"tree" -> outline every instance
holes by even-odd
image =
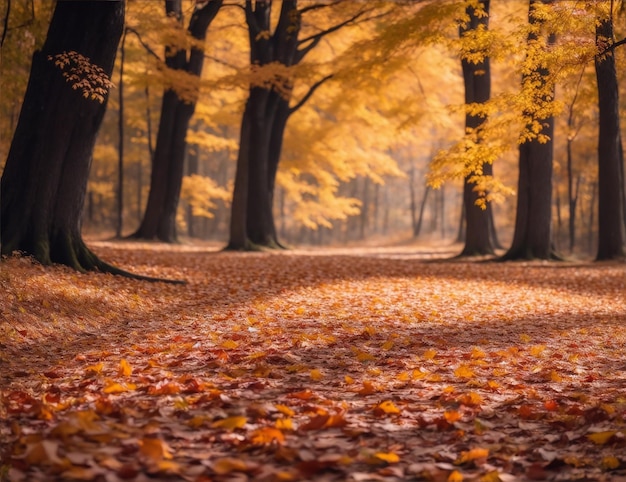
[[[189,48],[166,46],[166,67],[190,75],[193,84],[189,97],[185,97],[173,87],[167,87],[163,95],[161,112],[152,166],[150,188],[146,209],[140,226],[131,237],[141,239],[156,239],[166,242],[173,242],[177,241],[176,222],[176,213],[179,200],[184,170],[184,161],[186,146],[186,135],[197,101],[199,89],[199,80],[204,61],[204,51],[202,47],[208,28],[223,4],[223,0],[210,0],[205,2],[197,1],[187,29],[194,41]],[[182,0],[165,0],[166,14],[182,24]]]
[[[460,256],[489,255],[494,254],[494,247],[497,241],[493,239],[494,229],[491,203],[486,203],[481,206],[477,205],[480,195],[477,191],[477,177],[492,176],[494,168],[490,162],[486,162],[465,176],[463,187],[463,210],[465,217],[466,232],[464,238],[465,244]],[[484,113],[476,113],[476,104],[483,104],[490,99],[491,81],[490,63],[488,55],[483,52],[469,51],[475,57],[478,53],[478,58],[472,58],[466,55],[461,58],[465,91],[465,102],[468,109],[465,118],[466,133],[472,135],[477,143],[483,142],[481,129],[486,119]],[[469,21],[460,27],[460,34],[462,38],[468,34],[480,35],[488,29],[489,19],[489,0],[480,0],[476,6],[468,4],[466,11]]]
[[[106,107],[115,55],[124,25],[124,1],[57,2],[43,48],[34,53],[27,90],[1,181],[1,253],[6,256],[18,251],[29,254],[43,264],[62,263],[78,270],[98,270],[121,274],[128,274],[103,262],[86,247],[81,236],[81,217],[94,144]]]
[[[527,40],[527,54],[522,81],[522,88],[528,95],[524,111],[524,116],[526,125],[519,149],[519,169],[518,194],[514,235],[512,245],[503,257],[504,260],[525,259],[556,259],[552,239],[552,188],[554,117],[550,105],[554,98],[554,82],[546,65],[544,50],[547,44],[554,42],[554,35],[544,33],[544,19],[545,7],[551,5],[554,0],[529,0],[529,21],[530,29]]]
[[[624,170],[620,128],[618,87],[615,58],[613,50],[608,48],[614,43],[612,1],[610,1],[610,10],[607,15],[600,15],[596,24],[596,42],[599,51],[595,58],[595,66],[598,90],[599,121],[598,154],[598,245],[596,260],[617,259],[624,258],[624,207],[623,203],[624,189]]]
[[[274,190],[285,130],[289,117],[301,107],[330,76],[325,76],[313,84],[305,95],[294,106],[290,105],[294,87],[294,78],[287,69],[300,63],[309,52],[327,35],[353,22],[370,10],[368,6],[359,7],[356,13],[345,21],[300,40],[302,17],[306,12],[342,3],[313,3],[299,9],[297,0],[283,0],[278,20],[272,34],[271,15],[272,2],[264,0],[247,0],[244,5],[250,45],[250,61],[253,70],[261,71],[264,67],[270,74],[270,80],[252,80],[241,123],[240,142],[231,213],[229,240],[226,250],[245,250],[260,246],[274,248],[281,246],[278,240],[273,211]]]

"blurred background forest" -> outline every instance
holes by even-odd
[[[464,137],[464,86],[460,58],[467,46],[458,37],[467,2],[449,0],[435,2],[302,2],[302,40],[326,32],[315,44],[300,63],[289,68],[293,104],[298,106],[287,124],[274,197],[274,213],[279,239],[287,245],[387,244],[414,240],[438,244],[462,241],[463,179],[452,164]],[[182,98],[199,88],[196,108],[188,129],[183,183],[177,215],[178,236],[227,243],[242,116],[251,83],[262,84],[277,76],[275,66],[251,69],[248,33],[242,1],[226,2],[207,30],[201,83],[197,84],[191,75],[165,67],[165,47],[193,45],[186,28],[197,2],[182,1],[182,22],[166,16],[163,1],[127,0],[125,33],[119,48],[107,112],[94,153],[83,219],[83,233],[103,237],[135,233],[145,212],[164,89],[174,89]],[[584,8],[589,2],[559,2],[561,30],[551,60],[556,84],[553,193],[553,234],[557,250],[591,257],[596,249],[597,213],[598,99],[593,59],[595,16]],[[491,1],[488,33],[483,38],[491,63],[490,126],[494,157],[494,180],[489,189],[498,237],[503,248],[510,244],[514,229],[520,119],[524,106],[520,96],[528,23],[528,0]],[[5,163],[28,80],[32,52],[42,45],[55,3],[45,0],[12,1],[3,36],[0,85],[0,162]],[[623,47],[615,49],[622,98],[626,73]],[[618,10],[614,23],[618,40],[626,33],[626,12]],[[568,226],[574,212],[574,240]],[[357,15],[356,10],[368,3],[367,11]],[[323,3],[325,8],[308,8]]]

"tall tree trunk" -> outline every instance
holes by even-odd
[[[20,116],[1,181],[1,212],[2,254],[8,255],[17,250],[30,254],[43,264],[62,263],[81,271],[88,270],[119,271],[98,259],[85,245],[81,236],[81,217],[95,140],[105,112],[108,93],[104,94],[101,102],[84,97],[80,89],[74,90],[64,77],[60,67],[55,64],[54,56],[78,53],[83,57],[65,67],[79,74],[89,64],[101,67],[103,76],[110,76],[124,23],[124,1],[85,1],[81,2],[57,2],[43,49],[34,53],[29,81]]]
[[[526,111],[526,115],[530,123],[535,122],[543,126],[540,133],[545,139],[533,138],[522,143],[519,148],[519,169],[518,194],[514,235],[512,245],[502,259],[506,260],[523,259],[556,259],[552,238],[552,186],[554,118],[538,116],[536,112]],[[539,62],[531,73],[524,75],[522,82],[524,88],[536,88],[536,106],[544,105],[554,99],[554,85],[547,82],[549,73]],[[542,21],[535,14],[536,5],[540,3],[550,4],[554,0],[531,0],[529,8],[529,22],[535,26],[541,26]],[[539,35],[533,32],[528,35],[529,45],[541,40]],[[555,37],[550,34],[547,42],[552,43]],[[533,62],[538,59],[529,59]]]
[[[121,41],[120,48],[120,66],[118,92],[119,94],[118,131],[118,172],[117,201],[116,238],[121,238],[123,228],[124,192],[124,95],[124,84],[123,79],[125,63],[125,48],[126,30],[124,30]]]
[[[275,85],[270,87],[262,87],[251,85],[241,128],[241,142],[231,212],[230,239],[225,249],[257,249],[261,247],[277,248],[282,246],[278,240],[273,211],[275,180],[281,153],[284,134],[289,116],[302,106],[322,83],[330,77],[326,77],[312,86],[302,100],[291,108],[290,103],[293,86],[292,79],[286,76],[276,80]],[[317,45],[325,35],[353,21],[365,12],[366,8],[351,19],[303,40],[299,39],[302,11],[331,6],[320,3],[298,9],[298,0],[283,0],[276,28],[271,33],[271,0],[245,0],[245,11],[249,37],[251,65],[260,67],[275,62],[287,67],[299,64],[309,51]]]
[[[243,119],[231,216],[230,238],[226,249],[256,249],[260,247],[280,248],[273,213],[273,205],[275,182],[286,124],[291,112],[289,105],[291,90],[290,81],[286,79],[287,92],[278,92],[272,87],[250,86],[249,95]],[[278,23],[274,32],[269,38],[262,33],[271,31],[271,2],[247,0],[246,5],[246,19],[248,27],[250,47],[250,61],[252,65],[263,66],[275,61],[287,66],[293,65],[296,59],[300,26],[300,14],[297,8],[297,0],[283,1]]]
[[[476,204],[479,196],[475,189],[475,185],[470,179],[478,173],[473,172],[464,179],[463,198],[466,231],[464,239],[465,244],[460,256],[494,255],[494,245],[491,234],[490,222],[494,218],[490,212],[492,207],[489,202],[484,209]],[[476,104],[483,104],[490,99],[491,83],[489,57],[485,56],[481,62],[476,63],[463,58],[462,63],[463,76],[465,89],[465,105]],[[461,38],[467,32],[482,28],[487,29],[489,22],[489,0],[479,0],[480,9],[478,13],[472,5],[467,7],[466,12],[469,17],[469,21],[467,25],[459,29]],[[476,142],[481,142],[481,128],[486,121],[485,117],[467,113],[465,119],[465,127],[475,132]],[[480,167],[484,176],[490,176],[493,172],[493,166],[487,163]]]
[[[176,215],[184,171],[184,162],[186,146],[186,133],[198,99],[182,99],[174,89],[167,89],[163,96],[162,105],[151,175],[150,190],[143,219],[138,229],[131,237],[141,239],[156,239],[166,242],[177,242]],[[168,68],[187,72],[199,78],[201,74],[204,61],[204,50],[192,47],[189,51],[181,50],[172,53],[170,48],[166,48],[166,64]],[[204,40],[209,26],[222,6],[223,0],[211,0],[203,4],[197,3],[187,29],[190,35],[196,40]],[[182,22],[182,0],[166,0],[166,13]]]
[[[413,232],[413,237],[416,238],[420,235],[423,222],[425,208],[429,192],[430,192],[431,188],[427,183],[424,187],[424,191],[422,199],[420,204],[419,215],[417,222],[414,227]],[[387,224],[385,221],[385,226]]]
[[[196,144],[189,152],[187,158],[187,175],[191,176],[199,173],[199,146]],[[195,231],[193,209],[191,204],[187,204],[186,214],[187,228],[187,234],[190,238],[197,237],[198,233]]]
[[[596,55],[595,65],[598,88],[599,108],[598,171],[598,245],[596,260],[621,259],[625,257],[624,243],[625,237],[624,233],[623,198],[624,183],[623,178],[623,159],[621,153],[621,146],[618,89],[615,59],[613,51],[608,51],[601,55]],[[608,17],[598,19],[596,26],[596,43],[601,51],[605,45],[613,44],[613,17],[611,11]]]

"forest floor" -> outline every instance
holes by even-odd
[[[43,268],[22,257],[0,263],[0,480],[206,481],[514,481],[535,480],[626,481],[626,264],[558,263],[499,263],[438,261],[446,252],[416,248],[320,250],[271,253],[222,253],[206,246],[92,242],[91,247],[104,259],[139,274],[188,280],[186,285],[143,282],[102,274],[80,274],[61,267]]]

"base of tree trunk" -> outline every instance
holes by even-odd
[[[535,260],[554,261],[565,261],[565,259],[554,251],[550,251],[547,255],[538,255],[526,250],[516,250],[514,251],[508,251],[503,255],[498,258],[498,261],[531,261]]]
[[[489,250],[467,249],[463,249],[463,251],[454,258],[458,258],[479,257],[491,256],[495,256],[495,250]]]
[[[221,251],[229,251],[252,252],[258,252],[268,250],[288,250],[289,248],[283,245],[275,240],[271,242],[267,243],[255,243],[247,239],[243,244],[239,243],[229,242]]]
[[[62,233],[57,235],[49,241],[41,241],[37,243],[33,253],[17,250],[15,252],[31,255],[34,260],[45,266],[56,264],[64,265],[82,273],[91,272],[96,272],[107,273],[137,280],[155,282],[162,282],[172,284],[186,284],[186,281],[160,278],[141,275],[132,273],[107,263],[102,260],[85,245],[82,239],[77,239],[66,233]],[[10,256],[13,253],[2,253]]]

